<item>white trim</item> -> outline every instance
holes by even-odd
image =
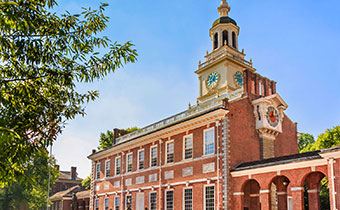
[[[174,159],[175,152],[174,151],[175,149],[174,140],[168,140],[170,141],[166,141],[165,144],[165,165],[168,164],[171,164],[175,162]],[[173,161],[169,163],[168,163],[168,159],[167,154],[168,156],[168,150],[167,148],[169,143],[173,143],[173,153],[172,151],[173,157]]]
[[[244,193],[242,192],[235,192],[232,194],[236,196],[240,195],[244,195]]]
[[[156,210],[157,208],[157,200],[158,202],[157,195],[157,191],[150,191],[149,194],[149,209],[151,210],[151,194],[155,193],[156,195]]]
[[[154,168],[158,166],[158,145],[157,144],[150,147],[150,158],[148,159],[150,159],[149,163],[149,167],[152,168]],[[155,148],[157,149],[156,153],[156,157],[157,161],[156,162],[156,166],[151,166],[152,164],[152,149]]]
[[[209,156],[214,155],[216,151],[215,152],[216,148],[215,150],[216,142],[216,135],[215,126],[208,128],[204,130],[203,131],[203,155],[201,156]],[[205,149],[206,151],[206,142],[205,135],[206,137],[205,133],[210,131],[213,130],[214,138],[213,143],[214,141],[214,152],[211,154],[204,154],[206,153]]]
[[[168,210],[167,207],[167,192],[172,191],[173,193],[173,199],[172,197],[173,201],[172,199],[173,206],[172,209],[175,210],[174,207],[174,190],[172,189],[167,189],[165,190],[164,191],[164,198],[165,196],[164,201],[165,201],[164,204],[164,210]]]
[[[193,192],[193,187],[184,187],[182,191],[182,198],[183,204],[182,205],[182,209],[185,210],[185,190],[187,189],[191,189],[192,191],[192,195],[191,200],[192,210],[194,210],[194,206],[193,197],[194,199]]]
[[[260,193],[261,194],[270,193],[270,190],[268,189],[266,190],[260,190],[259,194]]]
[[[110,164],[110,159],[106,160],[105,161],[105,167],[104,176],[105,178],[110,177],[110,167],[111,169]],[[109,175],[108,177],[106,171],[107,173],[107,162],[109,162],[108,167],[109,171]]]
[[[133,171],[133,152],[129,152],[131,153],[127,153],[126,156],[126,174],[132,173]],[[128,168],[128,156],[131,155],[132,155],[132,165],[131,170],[129,173]]]
[[[206,187],[214,186],[214,210],[216,209],[215,201],[216,199],[216,188],[215,184],[207,184],[203,186],[204,190],[203,199],[203,206],[204,208],[202,209],[206,209]]]
[[[122,161],[121,160],[122,160],[121,156],[117,156],[116,158],[115,156],[115,176],[123,174],[122,173]],[[117,172],[117,159],[120,159],[120,173],[118,175]]]
[[[193,134],[189,134],[184,136],[183,135],[182,146],[183,144],[182,148],[182,152],[183,156],[182,159],[186,161],[194,159],[193,158],[193,145],[194,147],[193,140]],[[192,145],[191,147],[192,151],[192,157],[187,159],[185,157],[185,150],[186,150],[185,146],[185,142],[186,138],[189,138],[187,137],[191,137]]]
[[[291,187],[291,191],[301,191],[305,189],[302,187]]]
[[[144,170],[145,169],[145,152],[144,147],[143,149],[139,149],[137,152],[137,171]],[[143,167],[144,168],[140,169],[140,159],[139,161],[140,156],[139,153],[142,152],[144,153],[143,156],[143,163],[144,161]]]

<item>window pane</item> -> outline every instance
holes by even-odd
[[[97,164],[96,173],[96,179],[100,179],[100,164]]]
[[[156,210],[157,208],[157,194],[156,192],[152,192],[151,194],[150,192],[150,210]]]
[[[110,176],[110,161],[106,161],[105,164],[105,176],[108,177]]]
[[[129,154],[127,157],[127,172],[132,172],[133,157],[133,154]]]
[[[166,210],[173,210],[173,191],[167,191],[166,194]]]
[[[215,191],[214,186],[207,186],[209,187],[205,187],[205,202],[206,206],[205,210],[214,210],[215,208],[215,195],[214,197]]]
[[[152,149],[151,147],[151,167],[157,166],[157,147],[153,147]]]
[[[126,198],[126,205],[125,203],[126,206],[124,207],[128,208],[131,207],[132,201],[132,196],[131,195],[127,195]]]
[[[95,210],[99,210],[99,200],[97,200],[99,199],[95,200]]]
[[[192,189],[185,189],[184,192],[184,210],[192,210]]]
[[[205,140],[204,138],[205,144],[205,155],[214,154],[215,147],[214,130],[214,129],[206,131],[205,132]]]
[[[170,143],[168,143],[167,146],[167,163],[175,162],[174,161],[174,153],[173,155],[174,149],[174,143],[172,142]]]
[[[115,203],[114,201],[115,205],[114,206],[115,210],[119,210],[120,204],[120,198],[119,197],[115,197]]]
[[[192,158],[192,153],[193,141],[192,136],[188,136],[190,137],[185,137],[184,141],[185,149],[185,157],[183,158],[188,159]]]
[[[144,151],[139,151],[139,169],[144,169]]]
[[[116,175],[119,175],[121,171],[121,158],[116,158]]]
[[[107,198],[105,198],[104,201],[104,209],[107,210],[108,210],[109,203],[109,199]]]

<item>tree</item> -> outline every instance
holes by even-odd
[[[30,159],[25,165],[26,171],[25,169],[24,175],[32,178],[33,182],[15,182],[13,181],[0,192],[0,205],[1,209],[20,209],[20,206],[24,206],[30,209],[37,209],[46,208],[46,202],[49,171],[49,164],[51,165],[50,188],[51,189],[59,175],[59,172],[56,166],[55,159],[49,157],[47,151],[39,151],[33,154]]]
[[[57,137],[62,131],[67,121],[78,115],[85,115],[84,104],[97,98],[99,92],[90,90],[85,93],[77,92],[77,83],[89,83],[103,78],[108,74],[128,63],[135,62],[137,54],[131,43],[120,44],[112,41],[107,37],[97,35],[106,29],[109,18],[103,13],[108,4],[101,4],[98,9],[84,8],[82,14],[71,14],[67,12],[61,15],[51,12],[57,4],[56,0],[20,0],[10,1],[6,0],[0,3],[0,146],[0,188],[13,181],[18,181],[25,178],[24,173],[24,165],[34,153],[45,150]]]
[[[113,139],[114,135],[113,131],[109,130],[108,129],[106,133],[101,133],[100,136],[99,144],[98,149],[101,150],[111,147],[113,144]],[[130,127],[132,128],[122,129],[125,131],[129,133],[140,129],[137,127]]]
[[[312,151],[316,151],[317,150],[331,148],[335,146],[339,146],[340,144],[340,126],[336,126],[331,129],[328,129],[323,133],[318,136],[317,140],[313,145],[310,150]]]
[[[307,151],[308,151],[308,147],[309,148],[315,143],[314,136],[310,134],[306,133],[300,133],[298,139],[298,148],[300,152]]]
[[[90,190],[91,188],[91,179],[92,175],[90,173],[90,175],[83,180],[82,180],[81,184],[86,190]]]

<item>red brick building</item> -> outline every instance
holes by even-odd
[[[115,138],[113,146],[105,150],[92,153],[89,157],[92,161],[92,181],[90,201],[90,209],[121,210],[131,207],[136,210],[204,210],[233,209],[237,210],[272,209],[303,209],[304,200],[303,193],[305,183],[307,183],[311,209],[318,209],[318,185],[324,176],[329,178],[333,209],[339,199],[335,193],[340,183],[334,177],[340,172],[334,161],[340,154],[337,149],[297,155],[297,126],[284,112],[288,106],[276,91],[276,82],[256,74],[251,61],[247,61],[243,50],[239,52],[238,45],[239,26],[228,15],[230,9],[226,1],[222,0],[219,8],[220,18],[214,22],[210,31],[213,50],[205,56],[206,62],[200,61],[196,73],[199,79],[199,96],[195,105],[180,113],[131,133]]]

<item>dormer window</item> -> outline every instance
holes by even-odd
[[[222,44],[224,45],[222,46],[229,45],[228,35],[228,31],[226,30],[222,32],[223,42]]]
[[[218,33],[215,33],[214,38],[214,50],[218,48]]]

